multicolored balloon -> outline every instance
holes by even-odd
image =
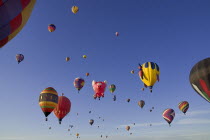
[[[53,111],[56,106],[57,108],[58,100],[58,95],[57,91],[53,88],[51,87],[49,87],[45,89],[40,93],[39,100],[39,104],[46,118],[46,122],[47,120],[47,116]]]
[[[110,92],[113,93],[115,91],[116,87],[114,84],[111,84],[109,87]]]
[[[130,126],[126,126],[126,130],[129,131],[130,130]]]
[[[141,100],[138,102],[138,104],[142,109],[144,107],[145,103],[145,101]]]
[[[150,88],[150,92],[152,92],[153,85],[157,82],[155,81],[159,81],[159,77],[160,73],[159,67],[156,63],[152,62],[147,62],[142,65],[139,64],[139,76],[142,81],[143,82],[145,87],[149,87]],[[145,88],[141,89],[144,90],[144,89]]]
[[[89,73],[86,73],[86,76],[89,76]]]
[[[74,85],[76,89],[77,87],[78,92],[79,94],[79,92],[83,87],[85,83],[84,79],[83,79],[79,77],[74,80]]]
[[[119,32],[116,32],[115,35],[118,36],[119,36]]]
[[[30,16],[36,2],[36,0],[0,0],[0,40],[0,48],[1,48],[11,40],[20,32],[27,22]]]
[[[194,90],[202,97],[207,101],[210,102],[210,58],[205,58],[207,59],[204,59],[195,64],[191,70],[189,78],[190,79],[190,83]]]
[[[134,74],[134,70],[131,70],[131,74]]]
[[[130,102],[130,99],[127,99],[127,102]]]
[[[80,9],[76,6],[72,6],[72,8],[71,9],[74,14],[76,14],[79,10]]]
[[[90,125],[93,125],[94,121],[92,118],[89,122]]]
[[[16,56],[16,60],[18,63],[18,64],[22,61],[24,60],[24,55],[22,54],[17,54]]]
[[[175,116],[175,113],[173,109],[166,109],[163,113],[162,115],[164,119],[168,122],[169,126],[170,126],[170,125],[173,120]]]
[[[50,32],[54,32],[56,30],[56,26],[53,24],[49,24],[48,27],[48,31]]]
[[[62,119],[70,112],[71,108],[71,102],[67,97],[63,96],[63,93],[61,97],[60,95],[58,98],[58,104],[54,110],[55,111],[53,111],[55,115],[58,119],[59,120],[59,124],[61,124]]]
[[[181,102],[180,102],[178,106],[181,111],[185,114],[187,111],[189,107],[189,103],[187,101],[183,101]]]

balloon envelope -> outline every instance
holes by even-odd
[[[22,61],[24,60],[24,55],[22,54],[17,54],[16,56],[16,60],[18,63],[18,64]]]
[[[205,58],[207,59],[204,59],[195,64],[191,70],[189,78],[190,79],[190,83],[193,89],[202,97],[207,101],[210,102],[210,58]]]
[[[187,111],[189,107],[189,103],[187,101],[183,101],[181,102],[180,102],[178,106],[181,111],[185,114]]]
[[[142,109],[144,107],[145,103],[143,100],[140,100],[138,103],[138,104]]]
[[[168,123],[170,125],[173,120],[175,116],[175,113],[173,109],[166,109],[163,113],[162,115],[163,117]]]
[[[54,32],[56,30],[56,26],[53,24],[49,24],[48,27],[48,31],[50,32]]]
[[[39,100],[39,104],[46,118],[51,112],[52,112],[57,105],[58,103],[58,95],[57,91],[53,88],[51,87],[49,87],[45,89],[40,93]]]
[[[77,78],[75,78],[74,83],[75,88],[77,88],[78,92],[82,89],[85,83],[84,79],[83,79],[79,77]]]
[[[113,83],[112,85],[109,86],[109,89],[112,94],[115,90],[116,88],[116,87]]]
[[[71,9],[74,14],[76,14],[79,10],[80,9],[76,6],[72,6],[72,8]]]
[[[34,6],[36,2],[36,0],[0,0],[0,48],[1,48],[7,43],[11,40],[20,32],[27,22],[30,16]]]

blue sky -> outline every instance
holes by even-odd
[[[100,0],[75,0],[75,4],[80,8],[79,12],[75,15],[70,11],[74,1],[38,0],[27,24],[17,36],[1,49],[0,62],[1,67],[0,90],[1,95],[0,102],[1,109],[0,130],[0,140],[43,140],[48,139],[55,140],[77,139],[75,134],[80,133],[81,139],[90,140],[98,140],[101,134],[108,135],[110,140],[120,139],[125,140],[135,140],[139,139],[150,140],[174,140],[178,138],[182,140],[208,140],[210,136],[209,132],[210,118],[209,103],[199,96],[191,87],[189,80],[189,73],[195,63],[209,56],[210,47],[210,0],[204,0]],[[59,125],[57,119],[52,112],[49,117],[49,121],[45,123],[45,118],[38,104],[39,95],[42,90],[50,86],[54,87],[60,95],[64,93],[72,102],[71,112],[63,120],[62,125]],[[160,68],[160,82],[155,84],[152,94],[149,90],[141,91],[143,85],[137,74],[138,63],[142,64],[148,61],[156,62]],[[114,84],[118,87],[114,93],[117,97],[117,101],[113,102],[111,93],[106,89],[105,96],[101,101],[93,100],[92,80],[101,81],[107,80],[108,85]],[[170,128],[162,117],[162,113],[167,107],[175,110],[176,116]],[[83,77],[86,82],[79,95],[72,84],[76,77]],[[186,100],[191,104],[185,116],[178,108],[178,102]],[[24,54],[25,60],[18,65],[14,57],[19,53]],[[47,29],[48,24],[56,24],[57,30],[51,34]],[[137,102],[143,99],[146,104],[144,108],[140,109]],[[125,126],[130,124],[132,136],[125,130]],[[88,124],[89,119],[95,119],[93,127]],[[69,133],[68,129],[70,124],[75,125]],[[68,62],[64,61],[67,56],[72,59]],[[106,120],[104,122],[97,118],[100,116]],[[149,109],[154,106],[154,111],[150,113]],[[130,70],[135,70],[135,74],[131,75]],[[115,37],[115,32],[119,32],[119,37]],[[89,77],[84,76],[86,72],[90,73]],[[125,102],[127,98],[131,99],[130,103]],[[87,59],[82,58],[83,54],[87,55]],[[135,127],[131,123],[136,123]],[[79,116],[75,115],[78,111]],[[92,113],[88,114],[90,109]],[[47,129],[51,126],[51,130]]]

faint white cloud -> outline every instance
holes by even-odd
[[[179,120],[176,124],[182,124],[180,125],[191,124],[209,124],[210,122],[210,120],[206,119],[181,119],[183,120]]]
[[[186,113],[186,116],[189,117],[198,116],[199,115],[210,114],[210,110],[198,110],[196,111],[190,111]],[[183,113],[180,113],[176,115],[176,117],[180,117],[184,115]]]
[[[24,140],[26,138],[22,137],[0,137],[0,140]]]

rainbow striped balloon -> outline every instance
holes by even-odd
[[[0,48],[1,48],[8,42],[12,39],[20,32],[27,22],[29,18],[34,6],[36,2],[36,0],[0,0]]]
[[[183,101],[181,102],[180,102],[178,106],[181,111],[185,114],[187,111],[189,107],[189,103],[187,101]]]
[[[163,113],[162,115],[164,119],[168,122],[169,126],[170,126],[170,125],[173,120],[175,116],[175,111],[172,109],[166,109]]]
[[[83,87],[85,83],[84,79],[83,79],[79,77],[77,78],[75,78],[74,83],[75,88],[78,90],[78,94],[79,92]]]
[[[46,122],[47,120],[47,116],[53,111],[56,106],[57,108],[58,102],[58,95],[57,91],[53,88],[51,87],[49,87],[45,89],[40,93],[39,100],[39,104],[46,118]]]

